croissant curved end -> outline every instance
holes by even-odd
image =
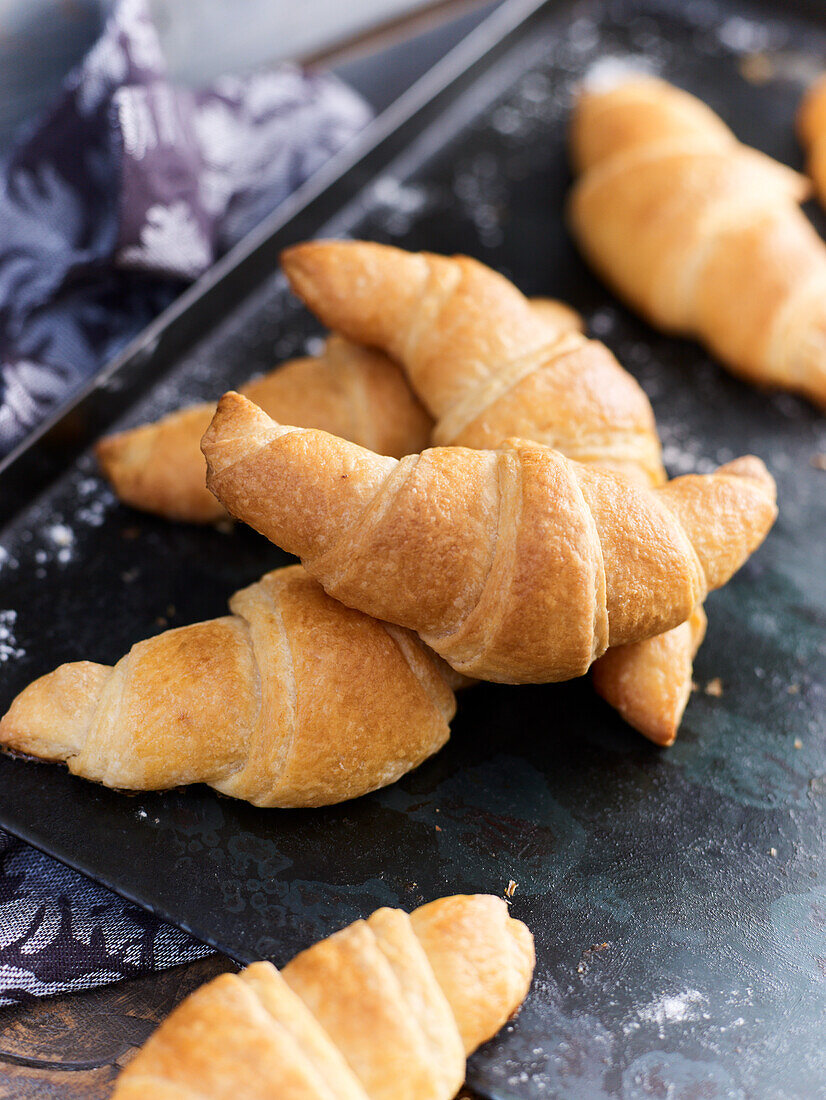
[[[516,1013],[528,992],[534,971],[535,955],[533,936],[525,924],[511,917],[506,902],[501,898],[485,894],[444,896],[411,912],[411,922],[454,1014],[468,1054],[490,1038]]]
[[[777,518],[776,483],[761,460],[754,456],[744,456],[722,466],[712,475],[683,475],[656,490],[667,502],[669,507],[679,518],[699,558],[710,590],[718,588],[727,582],[764,540]]]
[[[0,747],[54,761],[65,761],[78,753],[83,746],[104,686],[112,674],[111,666],[84,661],[65,664],[29,684],[13,701],[8,711],[0,722]]]
[[[746,478],[759,484],[774,502],[777,497],[777,489],[775,480],[761,459],[753,455],[747,455],[735,459],[719,467],[716,473]]]
[[[229,391],[222,396],[210,424],[201,440],[201,449],[208,463],[207,483],[270,441],[296,429],[277,424],[258,406],[235,391]]]

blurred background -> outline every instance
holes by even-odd
[[[332,52],[349,54],[351,62],[363,53],[387,47],[397,40],[468,16],[467,25],[458,24],[454,38],[461,37],[479,17],[473,13],[496,5],[471,0],[310,0],[149,0],[172,78],[196,86],[226,72],[244,72],[281,59],[319,61]],[[57,92],[63,78],[97,38],[110,4],[107,0],[0,0],[0,155],[21,122],[32,118]],[[431,60],[447,47],[425,42],[420,66],[415,52],[406,51],[401,69],[385,65],[386,88],[375,87],[372,93],[382,99],[419,68],[427,68],[426,53]]]

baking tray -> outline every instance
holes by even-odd
[[[731,583],[707,602],[711,628],[696,663],[697,684],[676,746],[661,752],[633,733],[581,682],[515,689],[485,684],[463,695],[449,746],[388,790],[331,809],[292,812],[257,810],[201,788],[132,796],[104,790],[50,765],[0,757],[0,824],[243,961],[266,956],[281,964],[298,949],[382,904],[414,906],[440,893],[504,890],[514,880],[513,913],[529,922],[537,938],[538,964],[533,989],[517,1021],[470,1060],[469,1083],[488,1098],[817,1097],[826,1095],[826,907],[824,693],[826,477],[811,461],[826,449],[824,420],[790,396],[767,396],[727,375],[693,343],[662,338],[624,310],[583,266],[564,228],[562,208],[569,181],[563,137],[572,84],[597,59],[632,56],[703,96],[750,142],[790,163],[800,163],[791,122],[803,80],[826,51],[826,26],[813,8],[717,2],[584,2],[505,5],[365,137],[362,149],[334,165],[189,293],[114,365],[58,425],[17,456],[1,477],[5,515],[0,574],[0,707],[34,677],[67,660],[111,661],[158,629],[222,614],[229,594],[287,558],[246,528],[227,533],[169,524],[120,507],[99,479],[87,445],[100,430],[127,427],[188,401],[213,396],[317,341],[319,329],[289,296],[275,269],[279,247],[314,234],[350,234],[445,252],[465,251],[510,274],[525,292],[558,295],[578,306],[652,397],[672,474],[707,469],[742,452],[763,455],[779,481],[780,517],[766,544]]]

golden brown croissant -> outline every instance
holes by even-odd
[[[509,281],[473,259],[409,253],[383,245],[349,241],[325,241],[298,245],[283,253],[283,267],[297,294],[323,319],[362,341],[380,346],[399,358],[420,398],[438,418],[433,442],[491,449],[512,435],[552,445],[568,457],[613,468],[643,484],[660,485],[665,479],[653,413],[644,392],[604,345],[557,323],[558,314],[546,313],[542,332],[524,296]],[[693,659],[704,633],[705,615],[698,606],[691,620],[662,635],[610,651],[594,665],[593,681],[598,692],[647,737],[662,745],[674,741],[691,689]],[[452,383],[447,396],[442,389],[445,378]],[[372,308],[375,301],[382,301],[381,313]]]
[[[605,346],[538,310],[505,278],[472,258],[409,253],[389,246],[357,241],[320,241],[295,246],[282,254],[282,265],[294,290],[323,321],[358,342],[381,348],[402,365],[415,392],[436,419],[432,443],[489,449],[511,435],[547,444],[578,461],[601,464],[654,484],[664,478],[653,414],[646,395]]]
[[[232,596],[230,616],[172,630],[138,643],[115,667],[87,662],[65,664],[25,688],[0,723],[0,746],[37,757],[66,762],[74,774],[117,788],[152,790],[205,782],[225,794],[263,806],[320,806],[352,798],[391,783],[444,745],[455,710],[452,672],[412,634],[349,609],[329,597],[298,565],[276,570]]]
[[[290,361],[240,390],[277,420],[326,430],[395,458],[420,451],[428,445],[433,422],[409,389],[398,366],[382,354],[332,335],[320,356]],[[227,514],[205,486],[205,463],[199,445],[215,411],[215,403],[204,403],[179,410],[156,421],[102,439],[95,449],[102,470],[120,499],[133,506],[175,520],[200,523],[216,522]],[[535,313],[558,330],[581,329],[580,315],[562,302],[537,298],[531,303]]]
[[[607,282],[649,321],[667,331],[698,338],[734,372],[754,382],[798,392],[826,406],[826,247],[798,205],[811,191],[806,178],[740,142],[704,103],[659,79],[638,76],[608,89],[584,88],[573,116],[571,139],[575,170],[581,174],[571,196],[570,213],[574,233],[589,260]]]
[[[546,446],[513,439],[496,452],[440,447],[396,461],[319,431],[277,425],[246,398],[225,394],[201,445],[208,463],[208,484],[229,511],[302,560],[329,593],[346,604],[413,629],[456,670],[468,676],[505,682],[540,682],[580,676],[606,648],[662,633],[689,618],[708,590],[724,584],[763,540],[775,517],[774,483],[758,458],[739,459],[712,475],[682,477],[654,491],[607,471],[572,462]]]
[[[826,74],[809,88],[801,103],[797,117],[797,126],[799,138],[807,153],[807,170],[815,184],[821,204],[826,205]]]
[[[334,336],[327,340],[322,355],[293,360],[243,387],[242,392],[277,419],[323,429],[397,458],[427,446],[432,421],[411,392],[399,368],[383,355]],[[176,520],[201,523],[215,522],[226,514],[205,485],[205,466],[199,443],[215,412],[215,403],[202,403],[170,414],[157,421],[104,438],[97,444],[96,453],[104,473],[120,499],[132,506]]]
[[[457,895],[436,900],[408,914],[384,907],[298,954],[280,973],[270,962],[255,963],[237,974],[224,974],[198,989],[173,1011],[119,1077],[113,1100],[331,1100],[450,1100],[463,1085],[466,1056],[495,1034],[518,1009],[530,986],[534,963],[533,938],[525,925],[511,918],[502,899],[487,895]]]

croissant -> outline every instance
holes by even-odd
[[[808,159],[807,168],[809,174],[814,182],[821,203],[826,205],[826,76],[823,76],[809,88],[801,103],[797,117],[797,127],[800,140],[807,152]]]
[[[414,255],[392,247],[362,242],[331,241],[300,244],[283,253],[282,264],[294,290],[317,315],[357,339],[380,347],[399,358],[422,402],[439,418],[432,438],[438,443],[492,449],[511,435],[548,444],[568,457],[612,468],[642,484],[657,485],[666,480],[653,415],[647,396],[602,342],[587,339],[546,312],[542,329],[536,322],[536,312],[513,284],[474,259],[426,254]],[[593,681],[597,691],[643,734],[661,745],[674,741],[691,689],[693,659],[705,631],[705,615],[699,606],[689,620],[663,635],[610,651],[594,665]]]
[[[320,431],[277,425],[250,401],[233,392],[224,396],[201,444],[208,464],[208,485],[230,512],[300,559],[326,590],[347,605],[414,630],[457,671],[468,676],[503,682],[543,682],[580,676],[606,648],[659,634],[688,619],[708,590],[723,585],[762,541],[775,519],[774,483],[758,458],[737,459],[712,475],[682,477],[654,491],[604,470],[569,461],[550,447],[511,439],[498,452],[440,447],[397,461]]]
[[[608,89],[584,88],[573,115],[571,142],[575,170],[581,175],[572,193],[569,212],[573,230],[587,258],[606,281],[651,323],[669,332],[695,337],[735,373],[757,383],[798,392],[826,406],[826,247],[798,205],[811,191],[806,178],[757,151],[740,144],[716,114],[694,97],[656,78],[633,78]]]
[[[382,908],[300,953],[280,972],[269,962],[257,962],[236,974],[223,974],[198,989],[175,1009],[120,1075],[112,1100],[325,1100],[451,1100],[465,1080],[465,1057],[494,1034],[518,1009],[527,994],[534,967],[533,938],[524,924],[510,917],[503,899],[487,895],[459,895],[436,900],[407,914],[398,909]]]
[[[326,430],[397,458],[426,447],[432,422],[411,392],[399,368],[383,355],[334,336],[329,338],[320,357],[296,359],[243,387],[242,391],[275,418]],[[119,498],[132,506],[175,520],[199,523],[215,522],[227,514],[205,486],[205,466],[199,443],[215,412],[215,403],[202,403],[177,411],[151,423],[104,438],[96,446],[97,459]]]
[[[272,571],[230,599],[231,616],[170,630],[139,643],[113,667],[84,661],[66,664],[32,683],[15,699],[0,723],[0,746],[47,760],[65,761],[73,773],[114,788],[152,790],[205,782],[223,793],[262,806],[298,807],[326,805],[355,797],[391,783],[439,749],[449,737],[449,723],[455,713],[454,676],[413,634],[345,607],[329,597],[298,565]]]
[[[428,445],[432,421],[408,387],[398,366],[381,354],[332,335],[326,342],[322,355],[292,361],[241,388],[242,392],[277,420],[322,429],[395,457],[418,452]],[[227,514],[205,486],[205,463],[199,445],[215,411],[215,403],[202,403],[168,414],[157,421],[109,436],[98,442],[95,455],[118,497],[127,504],[172,520],[199,523],[215,522]],[[537,298],[531,304],[536,314],[559,330],[581,328],[579,314],[561,302]]]

